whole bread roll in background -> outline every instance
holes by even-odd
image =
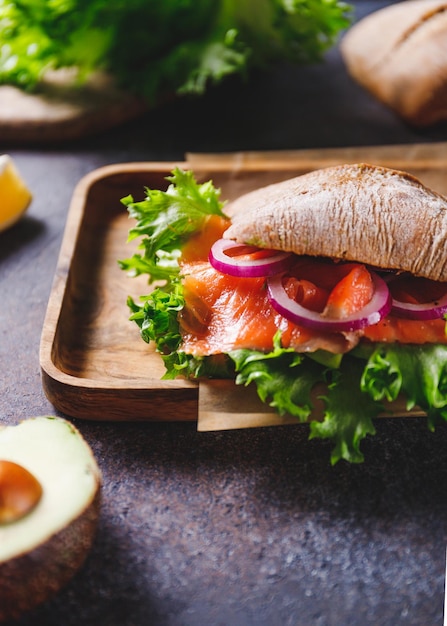
[[[340,44],[341,53],[349,73],[359,83],[411,125],[426,126],[447,119],[447,0],[409,0],[392,5],[368,15],[349,29]]]

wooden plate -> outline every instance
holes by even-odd
[[[135,96],[119,90],[107,76],[96,74],[83,86],[76,84],[70,71],[60,70],[51,74],[36,93],[28,93],[14,86],[4,85],[0,86],[0,136],[3,142],[14,144],[32,143],[43,144],[77,139],[104,131],[144,114],[148,109],[148,103]]]
[[[447,195],[447,143],[433,146],[349,149],[284,153],[249,153],[233,155],[191,155],[183,163],[131,163],[108,166],[96,170],[81,180],[73,195],[41,338],[40,361],[44,391],[55,408],[68,416],[96,420],[163,420],[168,421],[197,420],[199,409],[199,385],[193,382],[161,380],[164,370],[161,359],[140,337],[136,325],[128,321],[127,295],[137,297],[147,290],[145,278],[131,278],[119,268],[117,260],[130,257],[134,249],[126,240],[131,223],[121,199],[131,193],[136,200],[143,199],[145,187],[166,188],[166,178],[175,166],[194,169],[198,180],[212,179],[222,191],[222,199],[230,199],[255,187],[336,163],[366,161],[409,171],[438,191]],[[203,414],[212,429],[251,426],[243,406],[235,410],[235,402],[226,402],[219,382],[215,387],[205,384]],[[269,415],[265,419],[265,408],[259,408],[262,425],[285,422]],[[232,383],[225,382],[225,390],[231,392]],[[218,396],[221,400],[214,411],[214,402]],[[219,415],[227,421],[219,423]],[[421,415],[416,409],[411,415]],[[208,429],[205,422],[201,430]],[[255,418],[254,425],[261,423]]]

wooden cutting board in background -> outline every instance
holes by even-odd
[[[6,85],[0,86],[0,140],[6,142],[20,143],[24,142],[45,143],[76,139],[108,129],[142,114],[148,109],[147,103],[141,99],[118,90],[108,77],[95,75],[85,86],[75,85],[71,73],[58,71],[54,73],[42,86],[38,93],[27,93],[15,87]]]

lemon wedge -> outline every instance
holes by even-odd
[[[8,155],[0,155],[0,232],[7,229],[19,220],[28,207],[32,199],[32,195],[14,163],[12,158]]]

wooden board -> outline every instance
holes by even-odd
[[[57,409],[69,416],[97,420],[196,420],[201,413],[201,430],[266,425],[289,422],[288,418],[278,418],[252,396],[246,405],[232,401],[240,391],[231,383],[204,385],[200,395],[198,384],[181,380],[161,381],[164,369],[160,357],[140,338],[137,326],[128,321],[127,295],[138,297],[148,289],[144,278],[130,278],[119,268],[117,260],[131,256],[134,248],[126,242],[130,223],[120,199],[131,193],[136,200],[143,199],[145,187],[166,188],[165,178],[175,165],[194,169],[199,181],[211,178],[222,191],[222,199],[230,199],[258,186],[337,163],[365,161],[407,170],[436,190],[447,195],[447,143],[417,146],[275,153],[242,153],[230,155],[188,155],[187,161],[180,163],[130,163],[107,166],[93,172],[81,180],[73,195],[41,338],[40,360],[43,387],[48,398]],[[402,413],[402,403],[395,406],[398,415]],[[221,384],[230,392],[222,394]],[[422,415],[419,410],[411,415]]]
[[[118,90],[106,76],[95,75],[84,87],[74,84],[70,72],[59,71],[52,73],[37,93],[27,93],[15,87],[6,85],[0,86],[0,136],[3,142],[14,143],[41,143],[58,142],[76,139],[106,130],[143,114],[148,108],[147,103],[141,99]]]

